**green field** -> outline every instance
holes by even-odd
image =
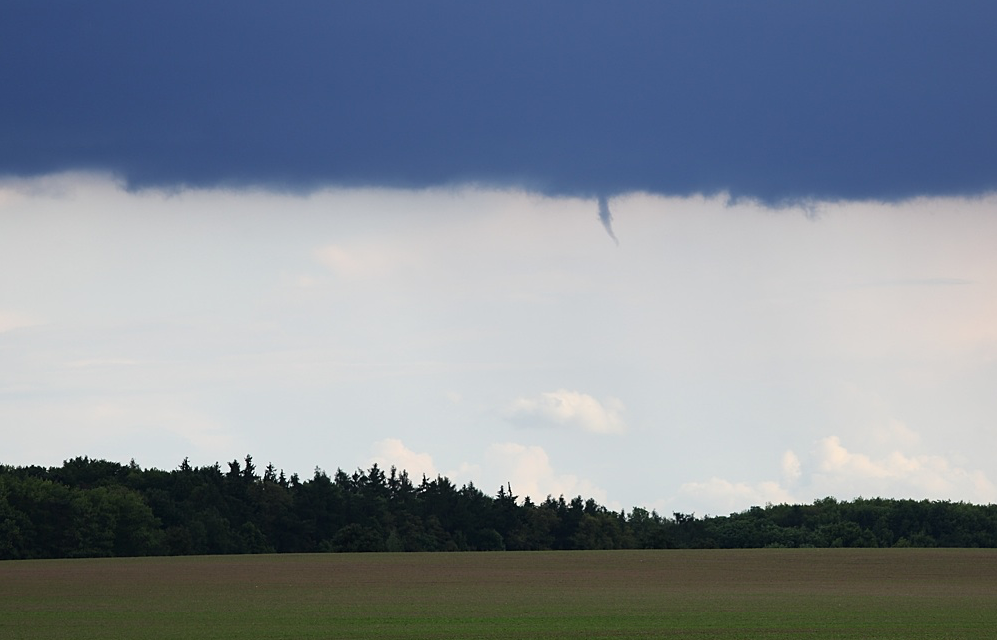
[[[111,638],[289,638],[451,639],[458,638],[898,638],[994,638],[997,633],[997,550],[947,549],[801,549],[791,550],[618,551],[424,554],[334,554],[17,561],[0,562],[0,637],[7,639]]]

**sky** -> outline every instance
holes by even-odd
[[[990,2],[504,2],[235,3],[9,2],[0,9],[0,463],[56,465],[79,454],[166,469],[244,458],[299,474],[390,465],[494,492],[508,482],[519,497],[588,496],[611,508],[725,514],[760,504],[878,496],[996,502],[997,370],[997,86],[988,80],[997,59],[997,8]]]

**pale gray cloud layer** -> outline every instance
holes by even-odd
[[[4,431],[0,463],[52,465],[81,454],[173,469],[186,456],[199,465],[251,455],[299,474],[377,463],[442,473],[490,492],[508,481],[520,497],[583,493],[611,506],[718,513],[769,501],[883,495],[992,501],[994,495],[997,399],[997,257],[991,246],[997,230],[994,199],[919,199],[898,204],[818,203],[819,215],[701,197],[671,198],[634,194],[613,199],[615,247],[593,216],[592,200],[545,198],[513,191],[462,189],[439,191],[334,190],[298,197],[255,191],[126,192],[100,176],[66,175],[0,183],[0,417]]]

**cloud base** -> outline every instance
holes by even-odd
[[[248,186],[307,191],[324,185],[420,188],[456,184],[512,185],[547,194],[593,196],[642,191],[663,194],[721,193],[772,203],[818,199],[903,199],[921,195],[983,193],[997,188],[996,86],[979,76],[980,61],[997,59],[997,5],[987,3],[934,4],[887,0],[825,4],[781,1],[692,3],[636,0],[618,5],[512,1],[494,5],[444,0],[426,2],[302,3],[277,8],[270,2],[222,0],[210,3],[88,3],[6,3],[0,10],[0,59],[18,61],[0,67],[0,174],[28,176],[68,170],[100,170],[120,175],[129,186]]]

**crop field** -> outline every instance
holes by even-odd
[[[422,554],[334,554],[16,561],[0,562],[0,639],[121,638],[264,639],[351,638],[363,639],[552,638],[813,638],[914,639],[993,638],[997,632],[997,550],[947,549],[803,549],[787,550],[620,551]]]

